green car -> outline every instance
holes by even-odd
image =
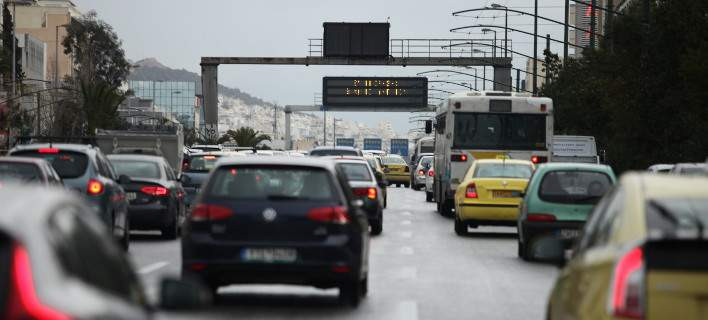
[[[571,247],[574,240],[578,237],[587,218],[593,207],[616,182],[616,178],[610,166],[603,165],[576,163],[547,163],[537,167],[529,182],[521,205],[519,217],[517,222],[518,234],[518,256],[526,261],[532,259],[531,249],[536,239],[552,236],[561,238],[567,249]]]

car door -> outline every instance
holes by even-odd
[[[99,151],[96,152],[96,157],[99,173],[103,178],[105,189],[108,194],[110,205],[114,214],[114,231],[116,236],[122,236],[124,230],[128,229],[128,216],[127,212],[128,206],[128,201],[124,189],[118,182],[118,178],[112,166],[105,156]]]
[[[176,212],[178,225],[181,226],[184,220],[185,214],[185,205],[184,201],[185,191],[175,175],[175,172],[167,162],[163,162],[163,169],[167,178],[171,196]]]

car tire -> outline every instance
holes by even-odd
[[[453,211],[452,213],[453,207],[453,205],[451,205],[451,201],[447,200],[448,201],[444,200],[440,203],[440,211],[439,209],[440,214],[446,217],[452,217],[453,215]]]
[[[178,222],[178,218],[175,213],[172,217],[172,218],[168,224],[161,229],[161,234],[163,239],[172,240],[176,239],[178,235],[178,227],[179,229]]]
[[[339,285],[339,299],[341,303],[351,306],[356,308],[360,304],[363,293],[363,286],[361,281],[357,280],[351,280],[346,282]]]
[[[432,202],[433,200],[433,193],[429,192],[426,191],[426,202]]]
[[[459,236],[462,236],[467,235],[468,231],[468,227],[466,223],[462,221],[457,217],[455,217],[454,225],[454,229],[455,233]]]
[[[387,196],[385,196],[384,199],[384,203],[383,207],[386,208],[387,206]]]
[[[405,189],[406,188],[409,188],[410,186],[410,184],[404,184]],[[414,188],[414,190],[418,190],[416,189]]]
[[[126,219],[123,237],[122,236],[121,242],[121,246],[125,252],[128,252],[130,247],[130,221],[126,214]]]
[[[382,232],[383,228],[382,217],[377,221],[374,221],[371,225],[371,230],[370,234],[373,235],[380,235]]]

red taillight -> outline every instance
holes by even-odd
[[[233,211],[230,209],[225,207],[214,205],[203,204],[199,204],[192,210],[191,215],[191,221],[208,221],[223,220],[233,216]]]
[[[539,213],[529,213],[527,216],[527,221],[542,221],[540,222],[547,221],[556,221],[556,217],[555,216],[551,214]]]
[[[44,154],[55,154],[59,153],[59,149],[57,148],[40,148],[38,151],[39,153]]]
[[[531,162],[535,164],[544,163],[548,162],[548,158],[543,156],[532,156],[531,158]]]
[[[104,187],[102,183],[99,181],[92,179],[90,179],[87,185],[87,193],[90,195],[99,195],[104,191]]]
[[[315,208],[311,209],[307,215],[308,219],[315,221],[322,222],[338,224],[347,224],[349,221],[349,217],[347,213],[347,208],[340,206],[335,207],[329,207]]]
[[[429,170],[428,171],[428,176],[433,177],[434,177],[434,171],[435,170],[431,169]]]
[[[466,198],[478,198],[478,196],[475,183],[471,183],[467,188],[466,191],[466,195],[465,193]]]
[[[351,269],[347,266],[334,266],[332,269],[333,272],[338,273],[347,273],[351,271]]]
[[[9,319],[33,319],[66,320],[70,319],[67,315],[42,304],[38,297],[35,289],[33,276],[30,259],[26,250],[19,245],[15,245],[13,255],[12,282],[12,286],[13,294],[9,294],[9,304],[7,307],[7,314]]]
[[[540,107],[540,111],[542,112],[546,112],[547,110],[547,105],[545,104],[541,104]]]
[[[469,159],[468,158],[466,154],[452,154],[451,157],[451,161],[454,162],[465,162]]]
[[[194,271],[201,271],[206,269],[207,267],[208,266],[204,263],[193,263],[190,265],[190,269]]]
[[[140,191],[148,195],[161,197],[162,196],[167,196],[169,193],[168,189],[165,188],[160,186],[145,186],[140,189]]]
[[[353,194],[359,197],[367,197],[370,199],[376,199],[377,193],[376,188],[355,188],[351,190],[355,193]]]
[[[531,158],[531,162],[536,163],[540,162],[539,161],[539,157],[537,156],[532,156]]]
[[[377,190],[374,188],[368,188],[367,195],[368,198],[373,200],[376,199],[377,195]]]
[[[614,317],[637,319],[641,319],[643,315],[644,268],[642,249],[638,247],[631,250],[624,255],[617,263],[614,270],[613,279],[609,303],[611,312]]]
[[[418,171],[418,175],[420,176],[424,176],[425,175],[425,171],[421,169],[421,170]]]

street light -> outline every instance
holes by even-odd
[[[494,44],[493,57],[496,57],[496,53],[497,37],[497,32],[498,31],[487,28],[484,28],[480,30],[484,33],[482,34],[488,34],[486,33],[493,32],[494,34]],[[507,30],[505,26],[505,33],[506,31]]]
[[[505,13],[505,41],[504,45],[505,51],[504,57],[506,58],[508,55],[507,51],[508,41],[508,7],[494,3],[493,2],[490,6],[490,7],[496,9],[504,9]]]

